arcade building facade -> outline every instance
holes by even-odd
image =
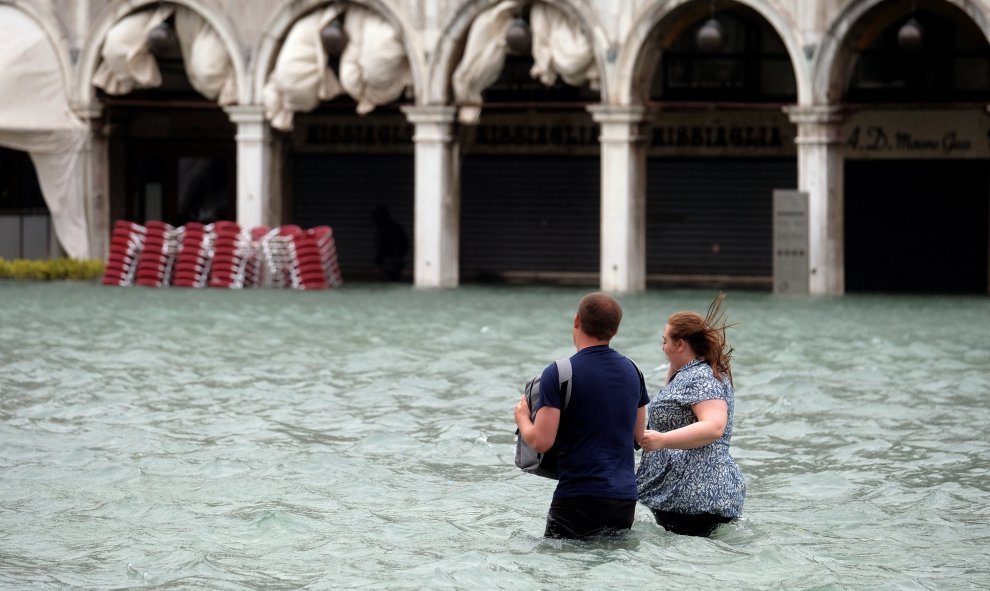
[[[479,281],[574,283],[623,294],[668,285],[772,287],[774,252],[774,191],[799,191],[807,197],[807,292],[822,295],[862,292],[987,294],[990,281],[990,0],[0,0],[0,249],[2,258],[105,258],[113,220],[161,220],[174,224],[232,219],[244,226],[331,225],[344,278],[373,277],[375,240],[372,212],[385,208],[412,238],[406,278],[418,287],[443,288]]]

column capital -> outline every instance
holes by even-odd
[[[797,105],[784,107],[783,112],[788,115],[790,121],[798,126],[798,133],[794,142],[798,145],[834,145],[842,142],[842,125],[845,115],[844,108],[832,105]]]
[[[232,122],[236,124],[247,123],[261,123],[265,122],[265,110],[263,106],[259,105],[231,105],[224,108]]]
[[[409,121],[415,125],[421,124],[452,124],[456,119],[458,109],[457,107],[446,105],[409,105],[400,107],[400,109],[406,116]]]
[[[788,116],[790,121],[795,124],[837,124],[842,122],[845,117],[845,111],[843,107],[832,105],[790,105],[782,108],[782,111]]]
[[[603,124],[609,123],[624,124],[632,124],[641,123],[646,120],[646,108],[641,105],[617,105],[595,104],[587,106],[587,111],[591,113],[593,121]]]
[[[413,138],[414,143],[438,143],[449,144],[454,140],[453,125],[456,119],[458,109],[452,106],[440,105],[418,105],[400,107],[401,111],[406,114],[407,119],[415,126]]]
[[[601,144],[632,144],[644,142],[646,136],[643,132],[646,121],[646,111],[645,107],[638,105],[619,106],[609,105],[592,105],[586,108],[592,115],[593,120],[599,124],[601,128],[599,139]]]

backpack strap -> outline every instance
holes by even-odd
[[[572,390],[572,366],[569,358],[565,358],[556,361],[559,379],[559,386],[561,395],[562,411],[568,406]]]

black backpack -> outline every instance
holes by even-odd
[[[517,438],[516,442],[515,461],[516,466],[528,473],[553,479],[558,479],[558,452],[556,442],[547,452],[542,454],[537,452],[524,441],[517,428],[516,432]],[[562,405],[561,413],[567,407],[572,390],[572,367],[569,359],[562,359],[555,362],[558,370],[560,394]],[[530,418],[535,421],[536,412],[533,407],[539,400],[541,374],[527,381],[524,391],[530,412]]]

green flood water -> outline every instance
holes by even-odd
[[[744,518],[707,539],[675,536],[660,529],[642,505],[627,538],[592,542],[550,541],[541,537],[554,482],[515,469],[513,407],[526,379],[571,350],[571,321],[583,288],[468,286],[453,290],[419,290],[403,285],[348,284],[335,291],[116,288],[93,284],[0,282],[0,589],[646,589],[990,589],[990,299],[983,297],[848,296],[832,298],[786,297],[743,291],[728,291],[736,387],[734,454],[748,481]],[[655,291],[620,297],[626,314],[613,346],[639,363],[655,396],[667,368],[658,343],[665,318],[678,309],[704,310],[713,293],[705,290]]]

